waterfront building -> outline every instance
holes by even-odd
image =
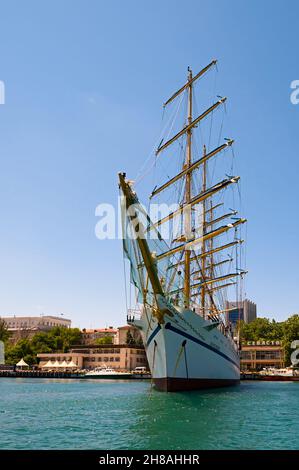
[[[84,328],[82,331],[82,344],[94,344],[94,342],[98,339],[100,339],[106,337],[111,337],[112,339],[113,344],[117,344],[118,342],[118,329],[114,328],[111,326],[107,327],[109,328],[88,329]]]
[[[227,310],[227,321],[232,324],[233,328],[240,319],[246,323],[250,323],[257,318],[257,307],[255,303],[248,299],[241,301],[233,302],[227,300],[225,309]]]
[[[285,367],[285,360],[284,351],[282,345],[280,341],[248,341],[242,343],[241,356],[241,371],[258,371],[270,367],[281,368]]]
[[[67,353],[50,353],[38,354],[37,357],[39,360],[39,368],[41,368],[49,361],[55,362],[72,361],[81,369],[92,369],[96,367],[105,366],[122,371],[135,369],[137,367],[148,367],[145,351],[143,346],[139,346],[123,344],[114,345],[105,344],[101,345],[83,345],[73,348]]]

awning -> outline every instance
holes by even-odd
[[[15,365],[18,367],[29,367],[29,365],[25,362],[23,358]]]
[[[79,366],[72,361],[70,361],[67,365],[67,367],[75,368],[79,368],[77,367]]]
[[[64,368],[68,367],[68,363],[64,360],[60,365],[60,367],[64,367]]]
[[[42,366],[42,368],[48,368],[53,367],[53,364],[51,360],[50,359],[47,363]]]

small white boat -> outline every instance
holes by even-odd
[[[87,378],[111,379],[127,379],[131,377],[133,375],[129,372],[120,372],[113,369],[109,367],[105,367],[103,366],[101,367],[97,367],[89,372],[85,373],[84,377]]]
[[[285,368],[281,368],[281,369],[269,367],[270,368],[264,368],[260,373],[260,375],[275,376],[287,377],[291,377],[295,374],[293,374],[293,369],[289,367]]]

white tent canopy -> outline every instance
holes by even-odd
[[[23,358],[15,365],[18,367],[29,367],[29,365],[25,362]]]
[[[42,368],[75,368],[79,367],[72,361],[68,362],[65,360],[61,362],[60,363],[57,359],[54,363],[50,359],[47,363],[42,366]],[[24,365],[23,363],[22,365]]]
[[[41,367],[46,368],[53,367],[53,364],[51,360],[49,360],[49,361]]]
[[[67,366],[68,367],[77,368],[78,367],[77,364],[76,364],[72,361],[68,363]]]

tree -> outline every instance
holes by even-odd
[[[284,346],[286,362],[289,366],[291,362],[290,359],[291,354],[293,351],[291,348],[291,343],[295,340],[299,340],[299,315],[295,314],[287,319],[283,324],[282,328],[283,332],[283,346]]]
[[[10,337],[10,333],[9,333],[7,325],[4,320],[0,318],[0,341],[6,342],[9,338]]]
[[[126,344],[129,345],[135,345],[136,343],[136,342],[131,332],[130,331],[130,330],[127,331],[126,340]]]
[[[67,352],[70,348],[72,346],[80,343],[81,339],[81,333],[79,329],[75,328],[71,328],[69,329],[61,327],[56,327],[47,332],[41,332],[37,333],[30,339],[21,339],[14,345],[7,344],[6,351],[6,364],[16,364],[22,357],[29,364],[35,364],[37,361],[36,355],[39,353],[44,353]]]
[[[5,355],[6,363],[12,365],[16,364],[20,359],[24,358],[25,362],[26,362],[30,365],[36,363],[36,355],[34,350],[32,347],[30,339],[22,339],[18,341],[16,345],[9,345],[7,346]]]
[[[265,318],[256,318],[255,320],[248,324],[242,321],[240,323],[240,336],[242,340],[247,341],[257,341],[262,340],[266,341],[273,340],[282,340],[283,334],[282,323],[278,323],[274,320],[270,321],[269,319]]]
[[[95,342],[95,344],[99,345],[106,344],[113,344],[113,337],[111,336],[104,336],[104,337],[96,339]]]

